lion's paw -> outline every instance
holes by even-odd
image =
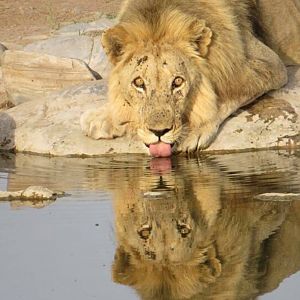
[[[114,125],[109,113],[106,108],[102,108],[98,110],[90,110],[82,114],[80,121],[81,128],[84,134],[94,139],[111,139],[122,136],[125,134],[126,129],[126,125],[120,125],[118,126]]]
[[[208,147],[214,139],[218,131],[218,125],[212,124],[208,125],[206,125],[198,129],[194,129],[190,131],[190,132],[187,136],[177,147],[177,151],[180,152],[185,152],[189,153],[202,150]]]

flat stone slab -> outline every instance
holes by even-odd
[[[107,78],[110,68],[106,55],[100,41],[100,37],[101,33],[96,32],[94,37],[90,31],[90,36],[88,35],[55,36],[50,38],[46,40],[38,41],[34,43],[27,45],[24,49],[24,51],[29,52],[33,52],[46,54],[62,58],[67,58],[76,59],[80,60],[84,62],[95,72],[102,78]]]
[[[0,149],[6,150],[14,148],[18,151],[59,156],[97,156],[105,154],[122,153],[143,153],[148,154],[148,149],[136,138],[123,137],[111,140],[93,140],[83,135],[79,123],[80,115],[87,110],[102,105],[106,102],[107,82],[101,81],[87,82],[60,92],[53,93],[44,99],[39,99],[28,102],[3,112],[0,116]],[[254,104],[240,110],[226,121],[222,127],[219,134],[213,143],[206,151],[241,151],[267,148],[294,148],[300,146],[300,67],[291,67],[289,71],[290,77],[289,84],[280,90],[272,92],[265,96]]]
[[[31,100],[39,98],[44,98],[50,93],[54,91],[61,90],[67,87],[80,84],[81,82],[96,80],[96,78],[92,72],[84,62],[80,60],[68,58],[64,58],[43,54],[33,52],[17,51],[12,51],[8,50],[4,52],[2,60],[2,74],[4,86],[9,97],[12,103],[16,105]]]
[[[103,31],[116,24],[116,20],[103,17],[96,21],[88,23],[78,23],[65,26],[56,31],[53,36],[43,40],[39,40],[25,46],[23,51],[30,52],[35,52],[66,58],[78,59],[84,61],[89,67],[103,78],[107,80],[110,68],[106,55],[100,41]]]

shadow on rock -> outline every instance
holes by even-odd
[[[8,114],[4,112],[0,112],[0,151],[10,151],[14,149],[15,147],[15,135],[16,123],[14,119]]]

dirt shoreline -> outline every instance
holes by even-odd
[[[76,23],[82,21],[92,21],[98,19],[104,14],[112,16],[116,15],[120,6],[121,0],[95,0],[91,1],[81,0],[53,0],[49,1],[45,0],[0,0],[0,42],[6,45],[10,48],[17,48],[27,44],[37,39],[45,38],[61,26],[70,23]]]

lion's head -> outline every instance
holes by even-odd
[[[153,153],[158,152],[169,154],[173,145],[185,136],[188,126],[195,118],[200,123],[213,118],[216,112],[216,97],[210,82],[206,76],[207,69],[205,56],[207,56],[212,37],[212,32],[205,22],[185,15],[173,9],[158,16],[151,22],[134,18],[130,22],[122,21],[116,26],[108,30],[103,34],[102,43],[111,62],[114,66],[110,78],[109,95],[110,100],[113,104],[113,114],[119,119],[129,123],[134,130]],[[192,109],[196,98],[202,98],[201,109],[201,114]]]

